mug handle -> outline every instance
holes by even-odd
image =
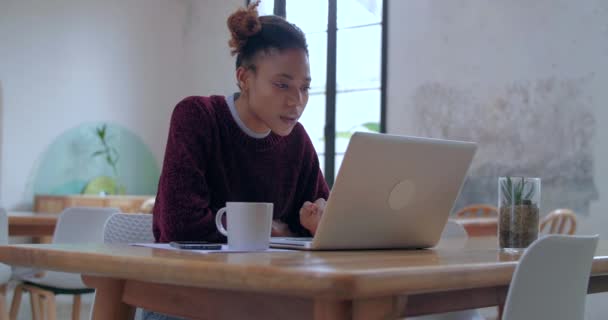
[[[216,214],[215,220],[216,226],[219,232],[223,234],[224,236],[228,236],[227,230],[224,227],[222,223],[222,217],[226,212],[226,207],[219,209],[218,212]]]

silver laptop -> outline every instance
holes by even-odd
[[[274,237],[270,240],[272,247],[308,250],[379,249],[390,248],[427,248],[436,246],[453,205],[458,195],[476,150],[476,143],[402,136],[356,132],[351,138],[315,236],[311,238],[296,238]]]

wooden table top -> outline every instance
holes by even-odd
[[[408,293],[505,285],[509,283],[516,264],[517,256],[503,253],[497,249],[496,237],[480,237],[441,243],[437,248],[425,250],[391,250],[304,252],[300,251],[243,253],[218,253],[206,254],[120,245],[86,244],[17,245],[0,247],[0,261],[4,263],[117,278],[188,286],[276,293],[299,296],[312,296],[338,298],[347,298],[373,296],[398,292]],[[608,274],[608,241],[600,241],[593,266],[593,275]]]

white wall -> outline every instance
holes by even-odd
[[[463,119],[474,130],[489,130],[475,121],[491,121],[485,115],[495,114],[506,91],[518,89],[530,94],[529,99],[537,99],[528,105],[530,110],[517,110],[515,103],[505,105],[507,116],[510,111],[523,113],[515,116],[523,118],[548,104],[559,103],[535,91],[539,83],[551,78],[556,85],[567,83],[560,90],[578,90],[571,106],[565,106],[575,115],[579,112],[590,111],[593,118],[587,124],[593,129],[591,145],[594,179],[600,198],[592,202],[588,218],[581,226],[581,231],[599,233],[608,238],[608,217],[605,213],[608,205],[608,178],[608,163],[604,161],[608,144],[608,128],[601,123],[608,118],[608,92],[605,88],[608,76],[608,3],[600,0],[588,0],[579,2],[548,0],[499,2],[476,0],[449,2],[434,0],[390,1],[388,100],[388,131],[398,133],[409,134],[432,131],[419,128],[417,114],[422,111],[414,98],[422,86],[432,84],[437,90],[426,90],[427,95],[435,93],[451,96],[444,99],[429,100],[438,103],[425,105],[430,109],[440,109],[450,105],[452,116],[447,119],[460,120],[455,114],[476,111],[472,118]],[[563,145],[554,147],[562,156],[585,141],[574,143],[563,141]],[[538,148],[547,143],[540,136],[525,143]],[[549,133],[558,134],[563,128],[557,127],[580,124],[556,123]],[[450,134],[467,136],[468,132],[450,132]],[[489,156],[481,149],[476,157]],[[551,116],[541,114],[538,123]],[[455,131],[451,124],[438,124]],[[501,128],[489,128],[501,134]],[[607,222],[600,225],[593,220]],[[497,121],[486,125],[501,124]]]
[[[458,1],[428,0],[393,1],[389,2],[388,132],[405,134],[435,134],[439,136],[487,138],[476,157],[500,162],[501,157],[507,157],[513,166],[535,157],[535,150],[552,153],[554,159],[565,158],[578,149],[589,152],[597,199],[591,201],[586,213],[580,216],[579,233],[596,233],[608,240],[608,149],[608,127],[603,124],[608,118],[608,40],[608,2],[600,0],[571,1],[567,0],[526,0],[504,1],[468,0]],[[500,154],[505,122],[491,116],[514,117],[514,123],[520,122],[525,125],[517,130],[547,126],[543,134],[531,134],[529,140],[517,142],[532,152],[514,159]],[[590,298],[588,319],[605,319],[607,295],[595,295]],[[420,124],[420,113],[438,117],[426,120],[422,128]],[[538,90],[546,83],[552,83],[554,90]],[[562,140],[555,139],[564,132],[573,132],[573,137],[565,135]],[[460,122],[464,125],[459,127],[453,123],[432,123],[441,120],[448,122]],[[544,196],[556,198],[564,195],[543,193]],[[560,119],[559,123],[546,123],[545,119]],[[553,110],[558,110],[568,116],[552,115]],[[589,116],[578,122],[577,117],[588,112]],[[531,101],[514,102],[513,96]],[[435,132],[427,127],[439,128]]]
[[[3,148],[3,142],[2,144],[3,138],[4,126],[2,125],[3,123],[3,88],[1,78],[0,80],[0,207],[4,207],[2,199],[2,184],[3,178],[2,174],[3,154],[2,152]]]
[[[245,0],[225,0],[221,1],[209,0],[194,0],[190,14],[186,37],[186,60],[188,68],[188,89],[200,95],[209,95],[216,94],[223,95],[237,91],[235,72],[235,57],[230,56],[230,50],[228,46],[228,41],[230,37],[226,22],[227,18],[235,9],[244,5]]]
[[[91,1],[69,0],[0,0],[0,83],[2,87],[0,98],[0,201],[9,209],[30,209],[32,198],[24,193],[29,176],[39,156],[52,141],[63,132],[84,122],[105,121],[119,124],[137,133],[150,148],[160,164],[164,153],[170,114],[175,104],[184,96],[216,92],[222,94],[233,90],[233,61],[227,46],[228,34],[225,22],[228,13],[242,5],[243,1],[185,0],[103,0]]]

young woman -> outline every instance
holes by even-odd
[[[272,231],[274,236],[314,236],[329,190],[320,170],[317,155],[306,131],[298,121],[304,111],[309,97],[310,73],[307,45],[304,34],[298,27],[277,16],[257,16],[257,2],[245,9],[240,9],[229,17],[227,23],[231,33],[229,44],[236,57],[236,79],[240,92],[229,96],[189,97],[178,103],[173,112],[163,166],[154,209],[154,234],[158,242],[182,240],[204,240],[224,243],[226,238],[215,229],[214,214],[229,201],[256,202],[270,202],[274,204],[274,219]]]
[[[306,39],[302,31],[296,26],[277,16],[257,16],[257,2],[247,8],[238,10],[229,17],[227,23],[231,33],[229,44],[236,59],[236,79],[240,92],[230,96],[189,97],[178,103],[173,112],[163,166],[155,204],[153,230],[157,242],[185,240],[204,240],[223,243],[227,239],[216,230],[215,213],[229,201],[256,202],[270,202],[274,204],[272,236],[313,236],[330,192],[320,169],[317,155],[306,131],[298,121],[306,106],[309,96],[310,72]],[[144,312],[143,319],[149,320],[174,318],[151,312]]]

